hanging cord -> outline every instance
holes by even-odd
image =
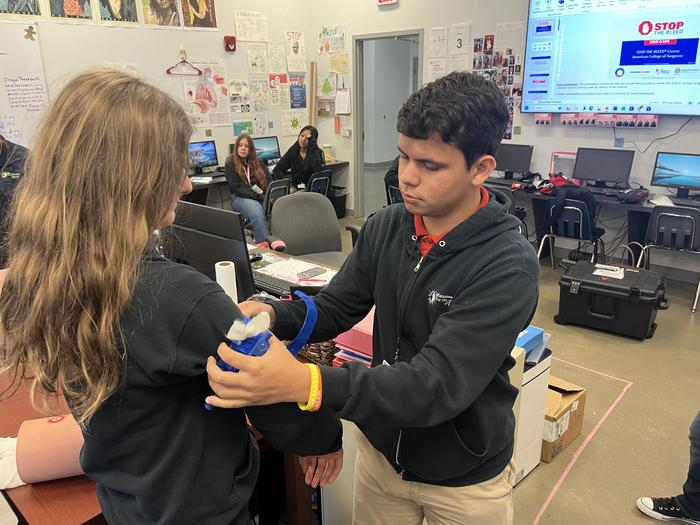
[[[658,141],[665,140],[673,137],[679,134],[682,130],[690,121],[694,119],[694,116],[690,116],[676,131],[672,133],[665,136],[654,138],[643,150],[639,148],[635,141],[625,139],[624,138],[625,142],[629,142],[633,145],[636,150],[642,154],[646,153],[652,145]],[[617,139],[617,133],[616,135],[617,128],[613,127],[614,138]]]

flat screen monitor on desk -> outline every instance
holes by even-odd
[[[495,157],[497,165],[496,168],[499,171],[504,171],[506,179],[512,179],[515,172],[527,176],[530,171],[530,167],[533,150],[533,145],[526,145],[502,143],[500,144]]]
[[[700,154],[694,154],[663,152],[658,152],[652,177],[651,185],[672,188],[677,188],[677,198],[688,198],[690,190],[700,191]]]
[[[193,142],[189,144],[189,149],[188,149],[190,164],[196,174],[201,174],[202,168],[209,167],[215,167],[219,165],[218,160],[215,141],[209,140],[210,141]]]
[[[239,303],[254,294],[253,280],[246,241],[239,213],[187,202],[181,201],[178,205],[175,220],[171,229],[174,238],[166,239],[165,253],[173,260],[187,264],[215,281],[215,264],[220,261],[232,261],[235,267],[237,290]]]
[[[626,186],[629,182],[635,152],[633,150],[589,148],[578,148],[572,178],[596,182],[595,186],[604,187],[608,183],[614,183],[620,186]]]
[[[281,158],[281,154],[278,140],[276,136],[270,136],[268,137],[257,137],[253,138],[253,142],[256,151],[257,157],[267,163],[271,161],[275,161]]]

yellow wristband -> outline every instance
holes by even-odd
[[[319,390],[320,374],[320,370],[318,366],[308,362],[306,365],[309,369],[311,379],[309,397],[307,403],[298,403],[298,405],[301,410],[308,411],[312,410],[315,406]]]
[[[316,366],[319,372],[319,381],[316,399],[314,407],[308,410],[314,412],[320,410],[321,405],[322,401],[322,393],[323,389],[322,384],[322,375],[320,371],[320,367]]]

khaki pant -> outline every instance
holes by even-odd
[[[383,455],[370,444],[359,429],[357,435],[357,454],[355,466],[354,485],[353,524],[358,525],[440,525],[446,524],[463,525],[513,525],[512,485],[508,482],[514,469],[511,464],[498,476],[479,484],[461,487],[445,487],[402,480]]]

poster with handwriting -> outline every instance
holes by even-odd
[[[195,77],[183,77],[183,83],[185,99],[185,107],[195,127],[200,128],[204,127],[229,125],[231,121],[230,109],[228,101],[229,92],[226,80],[226,69],[224,60],[219,58],[209,58],[191,62],[202,71],[202,75]]]
[[[346,30],[344,25],[335,25],[331,26],[321,26],[318,37],[319,45],[319,54],[324,54],[345,51],[346,45]]]
[[[234,79],[229,81],[229,101],[231,112],[234,117],[243,114],[249,114],[251,110],[250,88],[248,79]]]
[[[287,67],[285,53],[285,45],[281,42],[270,42],[267,44],[268,64],[268,70],[272,73],[284,73],[287,71]]]
[[[437,27],[431,29],[430,33],[429,50],[429,57],[434,58],[445,57],[447,53],[447,27]]]
[[[281,132],[282,136],[297,136],[302,128],[306,123],[307,118],[307,114],[306,110],[295,109],[295,110],[280,111],[281,125]]]
[[[304,33],[299,31],[287,31],[285,34],[286,50],[288,70],[291,72],[302,72],[307,70],[306,62],[305,47]]]
[[[22,23],[0,23],[0,83],[0,133],[9,140],[28,147],[41,118],[48,106],[48,96],[39,42],[37,25]]]
[[[269,88],[268,79],[262,80],[250,80],[250,86],[252,106],[252,110],[255,112],[267,111],[269,106]]]
[[[273,106],[279,106],[289,108],[290,104],[289,79],[287,74],[283,73],[273,73],[268,76],[269,84],[269,88],[270,104]]]
[[[236,34],[237,41],[243,41],[266,42],[268,39],[268,25],[267,16],[265,13],[249,11],[234,11]]]
[[[260,137],[268,135],[269,131],[268,120],[268,113],[259,113],[254,115],[253,116],[253,128],[254,136]]]
[[[248,63],[248,70],[250,75],[265,75],[268,73],[267,56],[267,44],[252,43],[248,45],[247,53]]]
[[[337,74],[328,72],[329,73],[322,73],[318,72],[317,91],[317,97],[330,97],[335,98],[337,87]]]
[[[331,56],[329,71],[333,73],[340,74],[347,74],[349,69],[348,64],[349,61],[347,52],[343,51],[337,53],[333,53],[329,56]]]

